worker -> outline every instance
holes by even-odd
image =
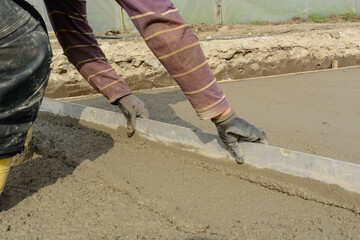
[[[41,17],[32,6],[28,3],[28,9],[31,13],[26,11],[12,0],[0,0],[0,194],[2,193],[10,168],[13,156],[23,151],[27,136],[31,127],[37,116],[49,77],[51,58],[51,50],[48,36],[43,22],[40,22]]]
[[[237,143],[239,141],[257,142],[267,144],[266,134],[263,130],[240,118],[233,111],[208,64],[197,37],[170,0],[154,0],[150,1],[132,0],[115,0],[128,14],[148,46],[176,81],[190,102],[198,116],[202,119],[210,119],[215,125],[222,140],[234,156],[238,163],[243,163],[243,156]],[[38,15],[33,13],[32,16],[20,8],[23,0],[0,0],[0,51],[6,54],[0,54],[1,69],[0,74],[0,125],[0,191],[1,191],[11,164],[11,157],[22,151],[27,132],[35,120],[48,79],[50,58],[51,54],[49,42]],[[119,77],[114,69],[108,62],[104,53],[100,48],[93,32],[88,23],[86,9],[86,0],[44,0],[54,32],[66,56],[88,83],[106,97],[111,104],[118,105],[124,114],[128,122],[127,133],[129,137],[134,134],[137,117],[148,118],[148,112],[143,102],[133,95],[126,83]],[[14,44],[12,39],[16,39]]]

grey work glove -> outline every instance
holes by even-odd
[[[238,143],[240,141],[255,142],[264,144],[268,144],[265,132],[261,129],[243,119],[237,117],[234,111],[232,111],[228,114],[218,119],[212,119],[216,126],[219,135],[222,140],[229,150],[234,156],[238,164],[242,164],[244,161],[243,151]]]
[[[134,134],[136,125],[136,118],[138,117],[145,118],[149,118],[148,110],[146,109],[145,105],[146,104],[132,94],[130,94],[119,99],[118,104],[119,107],[125,116],[127,120],[127,130],[126,130],[128,137],[130,137]]]

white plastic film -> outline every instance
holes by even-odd
[[[351,12],[355,12],[360,14],[360,0],[265,0],[171,0],[180,11],[185,20],[191,24],[196,23],[219,23],[221,18],[223,22],[229,24],[242,23],[246,23],[254,21],[283,21],[288,20],[295,16],[308,17],[312,15],[318,15],[327,16],[333,14],[341,14]],[[122,15],[120,6],[113,0],[88,0],[87,4],[88,20],[95,33],[101,32],[112,29],[121,29],[125,26],[126,29],[135,30],[134,26],[124,10]],[[42,14],[50,32],[51,28],[47,15],[43,0],[26,0],[33,5]]]
[[[122,15],[120,6],[113,0],[87,0],[87,11],[89,24],[93,28],[94,32],[101,32],[112,29],[120,29],[124,26],[128,29],[134,29],[134,26],[124,10]],[[190,23],[215,23],[219,22],[217,2],[216,0],[173,0],[174,5],[178,8],[183,17]],[[49,29],[51,30],[50,22],[47,16],[46,9],[42,0],[28,0],[29,3],[33,4],[43,17]]]
[[[235,23],[246,23],[254,21],[282,21],[287,20],[295,16],[305,16],[306,13],[304,12],[305,8],[304,0],[279,0],[275,1],[267,0],[259,0],[255,1],[251,0],[222,0],[223,18],[224,23],[232,24]]]
[[[192,24],[193,23],[218,23],[219,21],[219,16],[218,12],[217,1],[215,0],[172,0],[173,4],[180,10],[180,14],[183,16],[186,21]]]
[[[113,0],[87,0],[87,10],[88,20],[90,25],[95,33],[102,32],[106,30],[115,29],[121,29],[122,25],[121,9],[119,5]],[[36,8],[43,17],[49,31],[53,31],[47,14],[45,4],[44,6],[43,0],[26,0]]]
[[[122,29],[121,7],[113,0],[87,0],[87,10],[88,20],[90,25],[95,33],[113,29]]]
[[[353,0],[353,6],[354,12],[357,12],[355,13],[360,14],[360,0]]]
[[[47,14],[46,8],[42,0],[27,0],[27,2],[28,2],[34,6],[41,15],[43,18],[46,24],[48,31],[52,31],[52,27],[51,26],[50,21]]]
[[[228,24],[239,23],[246,23],[254,21],[281,21],[288,20],[295,16],[308,17],[314,15],[328,16],[332,14],[341,14],[351,12],[360,13],[360,0],[275,0],[222,0],[223,22]]]
[[[174,6],[178,8],[180,13],[185,20],[190,24],[197,23],[216,23],[220,22],[220,18],[217,5],[217,0],[172,0]],[[125,24],[128,29],[135,29],[135,28],[130,19],[124,10],[124,20]]]
[[[347,13],[353,11],[353,4],[354,0],[330,0],[332,1],[326,0],[307,0],[307,5],[309,13],[308,14],[309,16],[314,15],[328,16],[332,14],[340,14]]]

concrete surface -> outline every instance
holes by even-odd
[[[221,86],[225,92],[228,99],[238,115],[265,129],[271,145],[345,161],[360,164],[360,68],[343,69],[295,75],[279,76],[245,80],[237,82],[222,83]],[[149,109],[151,119],[215,133],[216,129],[210,121],[202,121],[198,118],[185,97],[178,88],[170,89],[139,92],[134,93],[146,103]],[[110,105],[103,96],[70,99],[72,102],[114,111],[121,111],[115,106]]]
[[[360,197],[331,185],[322,184],[306,179],[301,179],[267,170],[258,170],[245,165],[240,166],[234,163],[215,162],[144,140],[137,135],[129,139],[125,134],[125,129],[107,132],[80,126],[76,120],[41,114],[34,125],[34,145],[36,152],[32,160],[12,168],[3,194],[0,198],[0,239],[170,239],[203,240],[228,239],[336,239],[357,240],[360,233]]]

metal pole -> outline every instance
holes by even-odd
[[[308,9],[308,1],[306,0],[304,0],[304,13],[305,17],[308,17],[309,10]]]
[[[222,7],[222,0],[216,0],[217,8],[217,15],[219,23],[223,23]]]
[[[352,3],[353,3],[352,6],[352,10],[355,14],[356,10],[356,0],[353,0]]]
[[[122,6],[121,9],[121,13],[122,25],[124,31],[126,27],[125,25],[124,12]]]

